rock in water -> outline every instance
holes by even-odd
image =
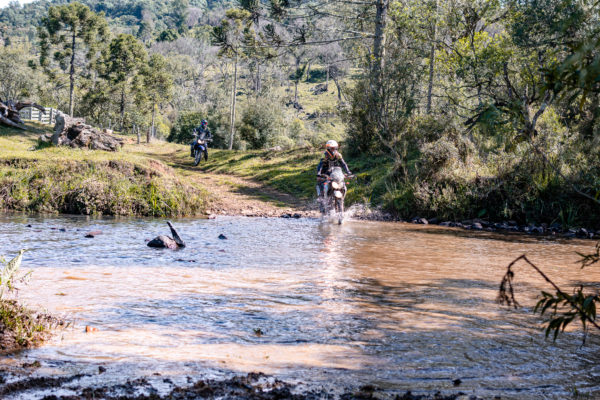
[[[178,233],[171,223],[172,222],[166,221],[171,231],[173,238],[167,236],[161,235],[158,236],[147,243],[147,247],[162,248],[166,248],[173,249],[182,248],[186,246]]]
[[[93,238],[98,235],[101,235],[102,233],[102,231],[90,231],[92,232],[88,232],[85,236],[87,238]]]
[[[179,247],[175,241],[171,238],[167,236],[161,235],[158,236],[147,243],[147,247],[162,248],[176,249]]]
[[[180,237],[178,233],[170,221],[167,221],[167,223],[170,229],[174,240],[178,247],[182,247],[182,248],[186,246],[185,243]]]

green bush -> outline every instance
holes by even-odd
[[[206,114],[202,112],[187,112],[179,115],[169,134],[168,141],[180,143],[191,143],[193,136],[192,132],[194,128],[198,127],[203,119],[206,119]]]
[[[283,132],[282,125],[278,115],[278,110],[274,107],[262,103],[258,104],[253,102],[247,106],[242,115],[242,120],[239,129],[241,139],[247,142],[252,149],[257,149],[266,148],[274,145],[278,136],[286,136],[280,134]]]

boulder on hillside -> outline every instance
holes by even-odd
[[[73,118],[63,113],[58,113],[56,117],[56,122],[53,135],[41,135],[40,141],[48,143],[58,146],[68,146],[76,148],[86,148],[94,150],[115,151],[119,150],[123,145],[123,140],[86,124],[84,119],[80,118]]]

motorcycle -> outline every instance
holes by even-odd
[[[322,180],[323,184],[323,192],[320,201],[320,210],[323,215],[329,215],[333,210],[336,214],[338,224],[342,224],[344,213],[344,201],[347,190],[345,181],[347,177],[351,178],[354,176],[346,175],[344,174],[341,167],[334,167],[329,177]],[[318,192],[321,190],[317,187]]]
[[[199,135],[194,135],[194,166],[197,166],[200,162],[202,158],[202,156],[207,150],[208,142],[212,141],[210,140],[212,139],[202,139],[197,136]]]

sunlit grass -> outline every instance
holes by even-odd
[[[0,145],[3,150],[0,154],[0,208],[22,211],[39,212],[54,212],[101,215],[124,215],[179,216],[203,214],[209,198],[205,190],[186,181],[176,171],[157,159],[156,155],[168,150],[173,151],[177,145],[168,145],[162,142],[148,145],[135,145],[130,137],[125,138],[127,142],[122,151],[114,152],[95,151],[84,149],[74,149],[67,147],[54,147],[38,148],[37,139],[42,132],[48,132],[50,128],[33,125],[37,132],[25,132],[4,128],[0,129]]]

